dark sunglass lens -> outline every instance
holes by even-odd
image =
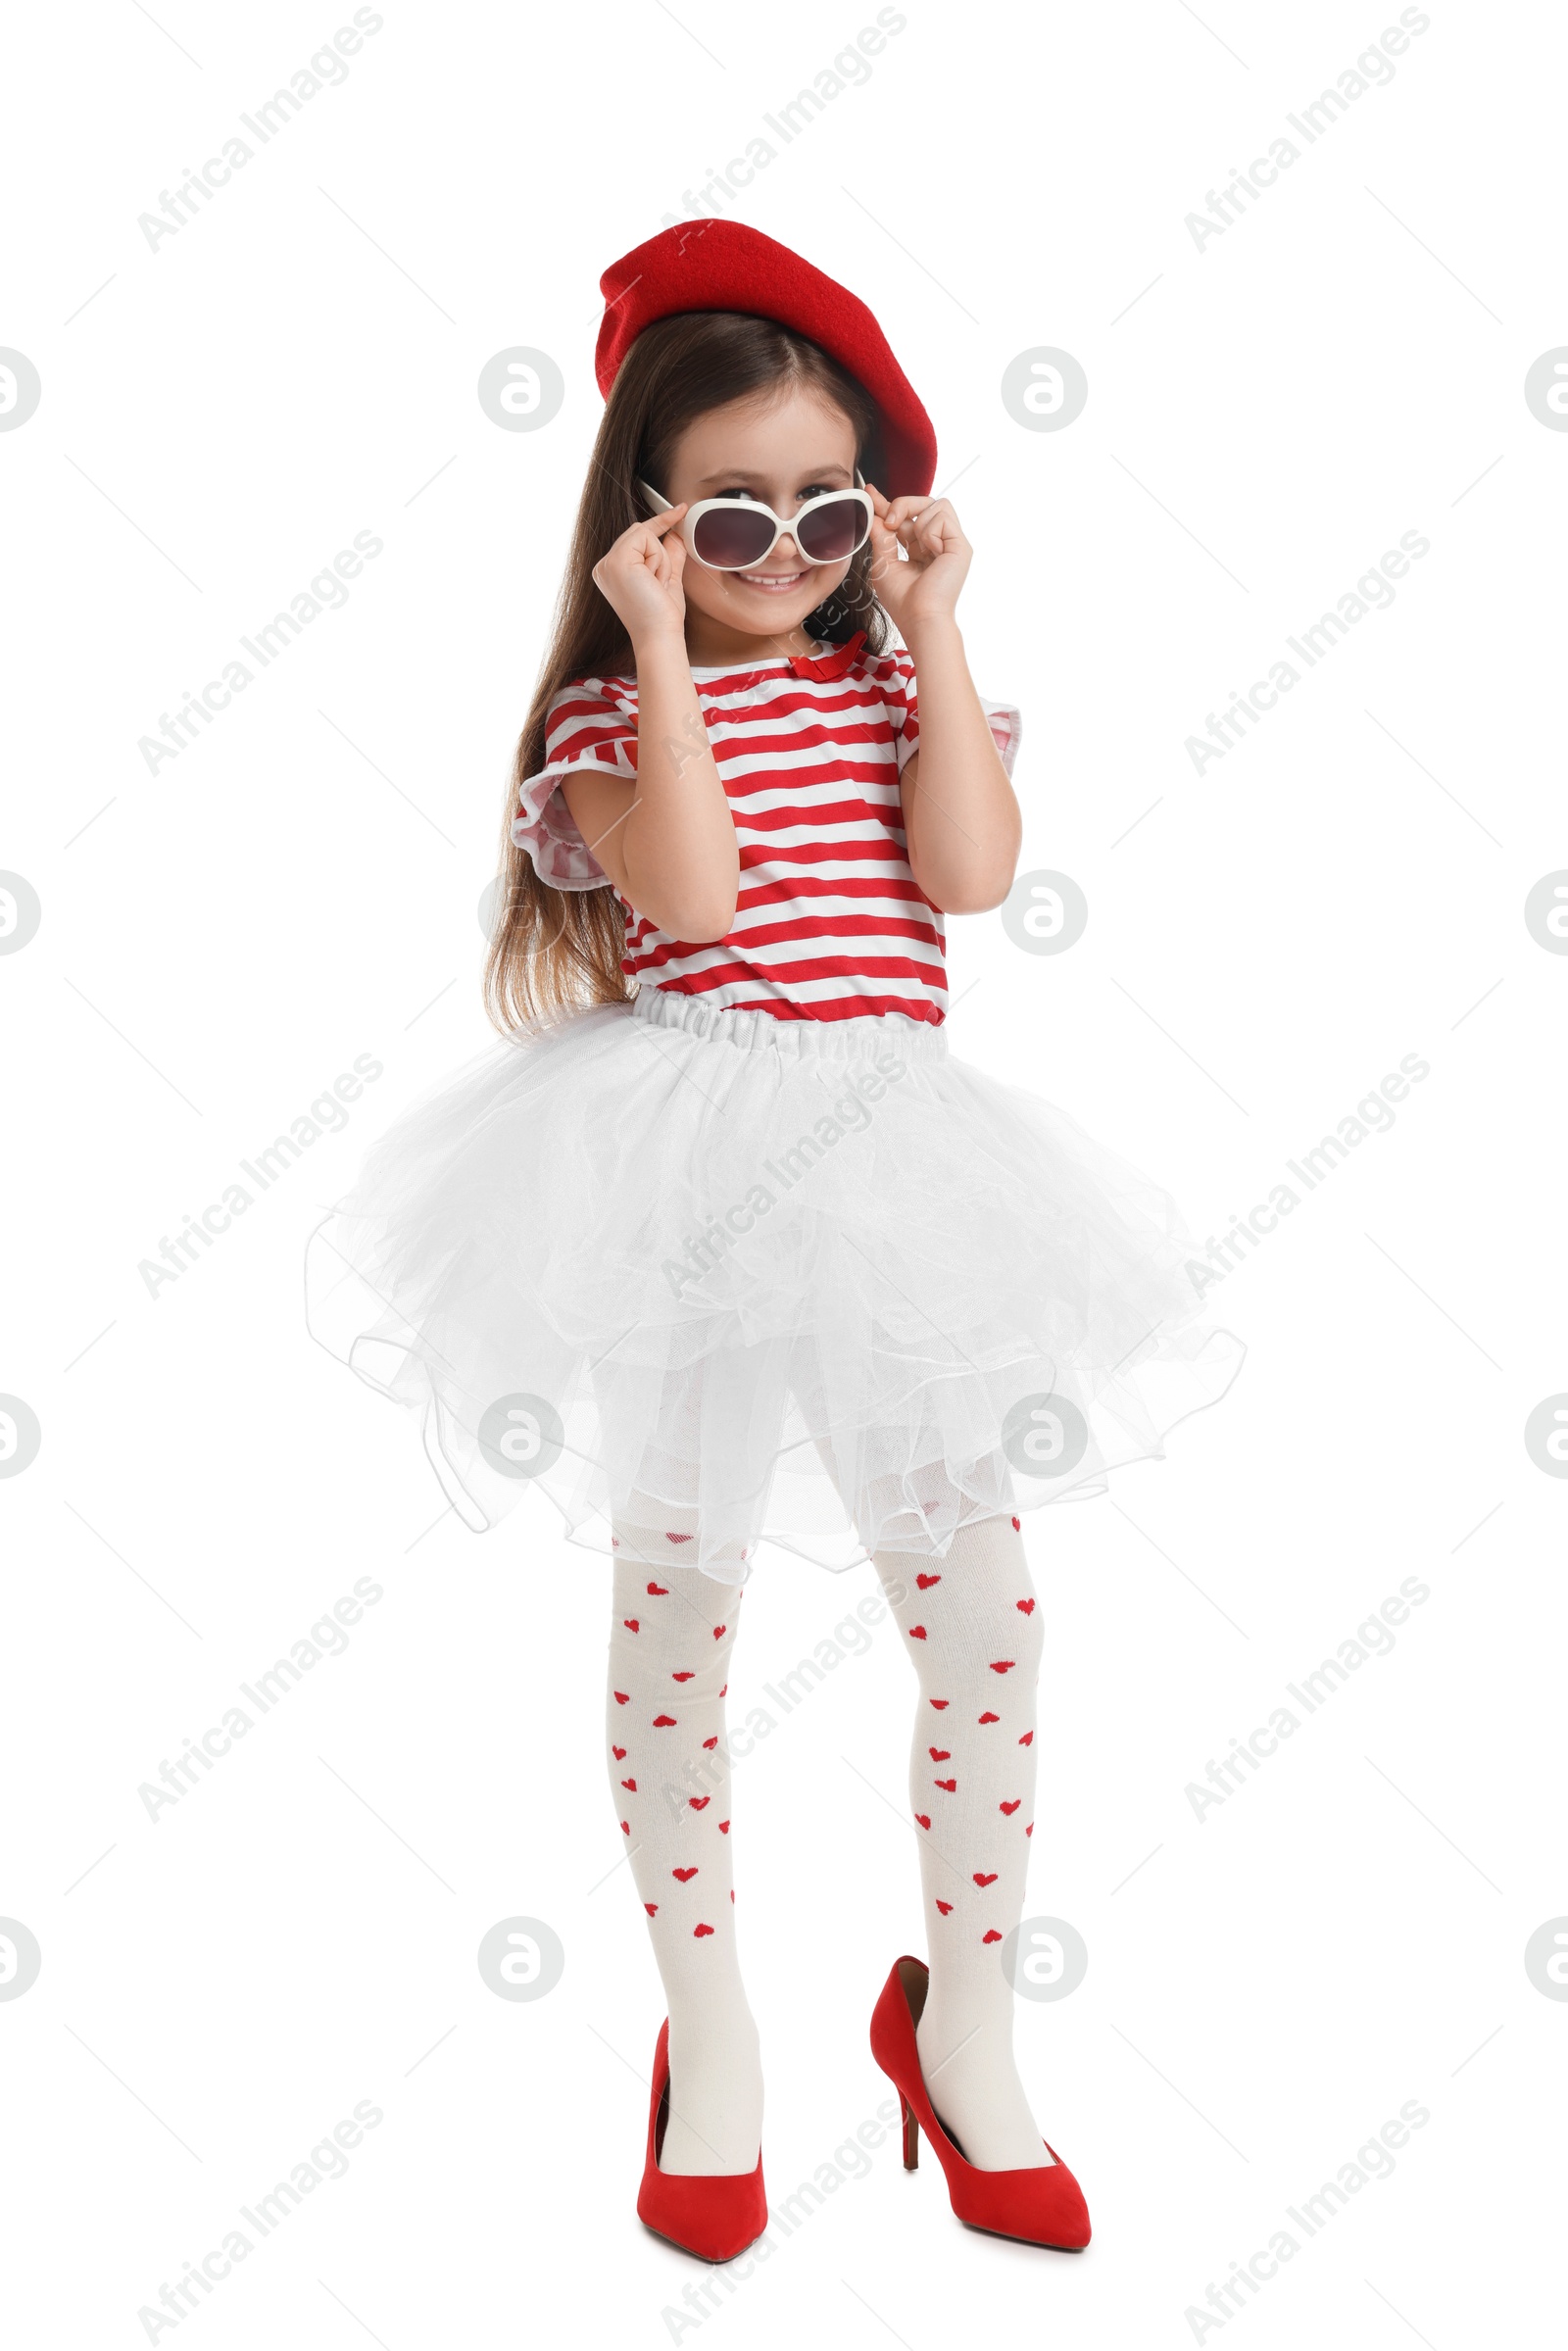
[[[716,507],[698,518],[693,535],[695,553],[702,562],[720,568],[744,567],[760,562],[773,542],[775,527],[769,515],[738,506]]]
[[[814,563],[829,563],[845,560],[856,550],[864,532],[864,511],[858,500],[846,497],[832,500],[815,508],[801,519],[796,533],[802,552]]]

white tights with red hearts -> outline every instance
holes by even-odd
[[[969,2161],[984,2170],[1042,2168],[1052,2163],[1019,2080],[1012,2051],[1013,1992],[1001,1962],[1004,1938],[1021,1918],[1034,1819],[1036,1692],[1043,1643],[1041,1621],[1019,1533],[1009,1519],[992,1519],[959,1531],[940,1561],[885,1551],[874,1562],[920,1684],[908,1777],[919,1852],[929,1953],[929,1989],[916,2034],[923,2078],[936,2114]]]
[[[987,2170],[1033,2168],[1051,2163],[1017,2075],[1012,2052],[1012,1992],[1000,1961],[1003,1939],[1022,1914],[1035,1781],[1035,1696],[1043,1636],[1021,1542],[1010,1520],[995,1519],[960,1531],[941,1560],[883,1552],[874,1562],[920,1685],[909,1777],[927,1918],[931,1980],[916,2043],[935,2112],[971,2162]],[[672,1562],[678,1547],[662,1532],[617,1527],[606,1726],[612,1787],[668,2005],[671,2100],[660,2165],[672,2174],[749,2174],[759,2159],[763,2086],[757,2031],[740,1974],[735,1939],[730,1837],[730,1782],[723,1707],[741,1591]]]
[[[660,2168],[674,2174],[748,2174],[758,2163],[762,2110],[762,2082],[758,2035],[739,1971],[735,1937],[730,1840],[730,1784],[723,1703],[741,1600],[740,1589],[672,1563],[679,1550],[665,1534],[622,1526],[616,1530],[607,1724],[612,1788],[666,1998],[669,2021],[670,2100]]]

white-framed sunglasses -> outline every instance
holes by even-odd
[[[678,527],[688,551],[703,566],[726,572],[753,569],[765,561],[783,536],[790,535],[808,562],[823,565],[844,562],[868,541],[874,510],[858,470],[856,489],[825,492],[806,502],[792,517],[784,518],[759,500],[717,497],[694,503]],[[671,504],[644,481],[637,482],[656,514],[671,512]]]

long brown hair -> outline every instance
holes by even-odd
[[[624,1001],[632,993],[623,974],[624,919],[612,890],[560,891],[540,879],[527,853],[510,838],[520,786],[544,765],[547,710],[556,693],[574,678],[630,672],[633,653],[622,623],[591,578],[592,567],[623,531],[646,516],[635,485],[639,476],[663,491],[667,462],[679,437],[697,417],[731,401],[802,385],[817,388],[845,413],[855,429],[860,472],[881,485],[884,474],[877,412],[865,390],[818,346],[771,320],[733,313],[689,313],[657,321],[637,336],[614,380],[594,448],[557,608],[551,643],[519,741],[502,831],[501,914],[494,928],[483,981],[487,1010],[503,1032],[581,1006]],[[871,586],[870,544],[857,554],[841,586],[804,624],[813,637],[841,644],[864,628],[869,652],[885,650],[891,630]]]

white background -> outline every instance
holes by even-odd
[[[15,2339],[110,2347],[360,2100],[384,2114],[351,2160],[162,2340],[238,2346],[594,2343],[1116,2344],[1527,2341],[1556,2315],[1564,2006],[1527,1980],[1526,1938],[1561,1912],[1562,1486],[1526,1454],[1526,1415],[1568,1384],[1560,1343],[1561,959],[1528,934],[1524,897],[1565,854],[1558,694],[1567,442],[1526,408],[1526,368],[1562,342],[1562,22],[1544,10],[1437,5],[1403,57],[1228,230],[1199,249],[1183,221],[1398,18],[1392,5],[969,9],[915,0],[872,71],[777,156],[734,209],[870,301],[928,407],[977,559],[961,611],[980,687],[1024,707],[1025,867],[1067,871],[1089,897],[1089,930],[1065,955],[1023,955],[995,916],[953,925],[956,1051],[1047,1096],[1173,1189],[1199,1238],[1225,1232],[1408,1053],[1431,1065],[1408,1099],[1210,1296],[1251,1353],[1234,1394],[1099,1501],[1027,1524],[1048,1627],[1031,1912],[1072,1922],[1091,1958],[1070,1999],[1018,2005],[1020,2057],[1044,2128],[1086,2184],[1097,2234],[1077,2259],[962,2231],[932,2161],[906,2179],[891,2141],[717,2305],[681,2301],[707,2276],[633,2219],[660,1993],[600,1765],[607,1572],[535,1496],[488,1540],[450,1516],[402,1420],[309,1344],[299,1305],[303,1240],[399,1106],[483,1046],[477,909],[599,405],[590,364],[603,268],[648,235],[873,17],[624,0],[578,10],[388,4],[353,65],[156,252],[136,223],[347,20],[302,0],[260,11],[94,1],[14,24],[0,167],[11,247],[0,331],[42,374],[37,415],[0,441],[11,697],[0,861],[40,895],[38,936],[0,963],[8,1203],[0,1386],[39,1416],[38,1458],[0,1486],[9,1830],[0,1903],[43,1947],[38,1983],[1,2010]],[[764,2160],[775,2205],[887,2097],[865,2032],[888,1964],[922,1938],[903,1783],[912,1680],[887,1625],[737,1771],[741,1942],[769,2070]],[[364,529],[384,553],[191,747],[150,775],[136,744]],[[1183,744],[1411,529],[1431,553],[1236,749],[1198,776]],[[361,1053],[385,1067],[351,1115],[156,1298],[137,1269]],[[136,1792],[364,1576],[382,1591],[350,1639],[156,1823]],[[1412,1575],[1427,1600],[1243,1788],[1200,1820],[1184,1790]],[[874,1586],[771,1557],[750,1590],[731,1704],[743,1713]],[[483,363],[514,344],[551,353],[567,388],[548,429],[502,432],[474,395]],[[474,1964],[483,1932],[514,1914],[549,1922],[567,1961],[547,1999],[501,2001]],[[1073,352],[1091,395],[1069,429],[1028,432],[1001,405],[1003,368],[1036,345]],[[1311,2239],[1285,2219],[1410,2099],[1431,2121]],[[1211,2333],[1183,2315],[1284,2226],[1300,2252]]]

